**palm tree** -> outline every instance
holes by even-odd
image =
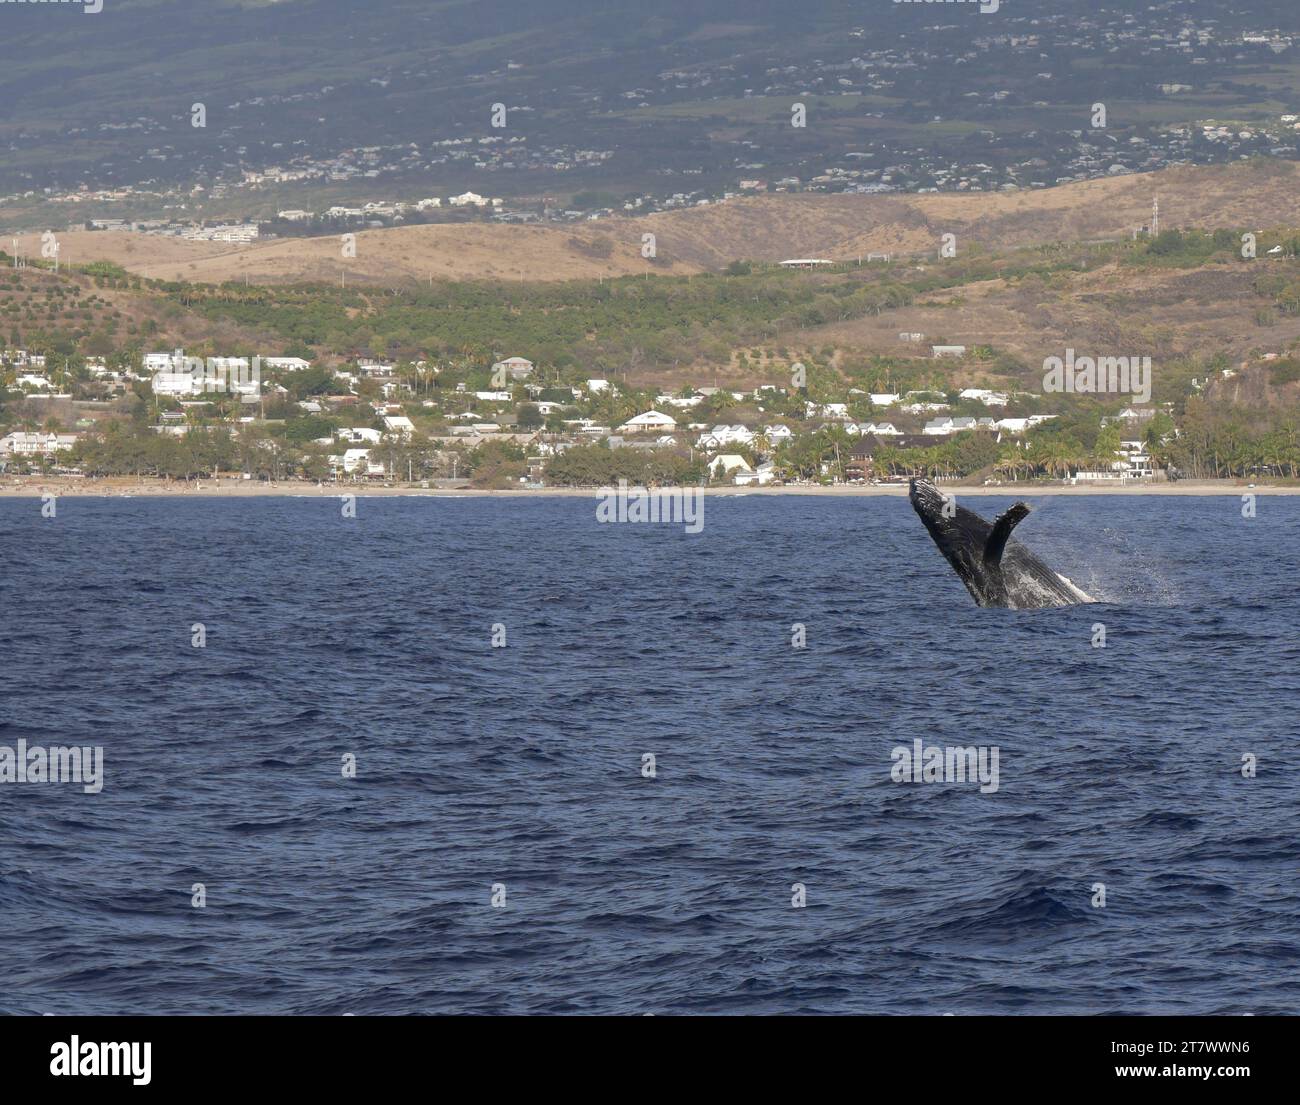
[[[1068,473],[1072,452],[1067,442],[1063,441],[1058,435],[1038,437],[1031,441],[1029,448],[1029,458],[1035,470],[1040,469],[1050,478],[1057,478],[1062,471]]]
[[[896,447],[888,445],[882,445],[875,454],[875,462],[877,471],[883,471],[891,476],[895,475],[902,462],[902,455]]]
[[[1006,439],[1000,445],[998,458],[993,469],[1003,476],[1010,475],[1014,481],[1024,461],[1023,453],[1017,442],[1011,439]]]
[[[1112,424],[1102,428],[1098,434],[1093,448],[1087,459],[1088,463],[1094,465],[1100,470],[1109,472],[1116,460],[1120,459],[1120,449],[1121,441],[1118,425]]]

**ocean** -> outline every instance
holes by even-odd
[[[1295,1013],[1300,1002],[1300,841],[1297,837],[1300,498],[1261,497],[1251,519],[1237,497],[1040,497],[1016,537],[1101,602],[1056,610],[977,609],[903,498],[709,496],[700,533],[670,524],[597,524],[594,498],[360,498],[350,519],[335,498],[61,499],[48,519],[36,500],[0,499],[1,745],[102,747],[103,784],[0,782],[0,911],[11,935],[0,990],[3,1013],[108,1014],[1192,1014]],[[996,788],[968,778],[896,782],[901,753],[918,747],[996,749]],[[1012,500],[973,497],[964,503],[989,518]]]

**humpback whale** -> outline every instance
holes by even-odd
[[[953,503],[929,481],[912,478],[908,497],[932,538],[979,606],[1025,609],[1061,606],[1096,601],[1066,578],[1052,571],[1021,543],[1010,539],[1012,529],[1031,512],[1028,505],[1018,501],[991,524],[974,512]]]

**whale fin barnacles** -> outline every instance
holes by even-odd
[[[1030,507],[1022,502],[1017,502],[997,518],[986,541],[983,556],[985,562],[995,566],[1000,563],[1007,542],[1014,527],[1030,513]]]

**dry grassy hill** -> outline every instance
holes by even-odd
[[[767,195],[636,218],[619,218],[574,226],[432,225],[358,232],[356,258],[343,261],[338,236],[279,240],[243,247],[128,234],[74,232],[61,236],[65,261],[110,260],[145,276],[201,282],[338,280],[343,269],[357,282],[399,284],[430,279],[558,280],[639,274],[648,268],[640,253],[643,232],[656,235],[659,258],[652,271],[679,274],[718,269],[737,259],[775,261],[798,255],[847,260],[872,252],[921,253],[936,249],[942,233],[956,234],[959,248],[980,242],[997,249],[1048,242],[1119,238],[1148,223],[1153,195],[1160,198],[1162,227],[1270,227],[1296,224],[1300,166],[1290,162],[1253,162],[1227,166],[1185,167],[1022,192],[909,195]],[[20,239],[29,254],[40,255],[37,235]]]
[[[1053,242],[1122,238],[1149,222],[1153,196],[1160,198],[1162,227],[1272,227],[1294,225],[1300,212],[1296,199],[1300,167],[1291,162],[1266,162],[1212,167],[1189,167],[1075,183],[1049,189],[1016,192],[870,196],[805,194],[755,197],[678,212],[657,214],[642,220],[672,255],[705,268],[718,268],[737,258],[775,261],[790,257],[814,256],[844,261],[872,252],[920,253],[937,250],[942,233],[956,234],[958,247],[978,243],[999,249]]]
[[[658,273],[683,274],[700,270],[662,256],[652,267],[640,256],[640,231],[629,233],[630,219],[572,227],[519,226],[490,224],[426,225],[356,232],[356,257],[343,259],[340,235],[272,240],[247,246],[193,241],[131,233],[70,232],[59,235],[62,260],[74,263],[102,260],[114,262],[137,274],[158,279],[216,283],[233,280],[267,284],[306,281],[338,282],[345,272],[348,283],[396,285],[432,279],[475,280],[561,280],[641,274],[649,268]],[[19,237],[19,246],[31,256],[40,256],[39,235]]]
[[[1035,363],[1070,346],[1081,354],[1107,352],[1116,355],[1151,356],[1156,363],[1218,349],[1235,358],[1246,358],[1254,350],[1284,349],[1300,338],[1300,318],[1278,315],[1265,327],[1254,316],[1268,304],[1251,287],[1265,260],[1253,265],[1210,265],[1188,270],[1134,270],[1116,264],[1051,283],[1031,279],[1012,286],[1001,280],[971,284],[954,292],[927,296],[919,303],[882,314],[786,335],[788,342],[803,347],[833,346],[903,355],[915,354],[918,347],[898,340],[899,332],[923,332],[927,342],[994,346]]]

